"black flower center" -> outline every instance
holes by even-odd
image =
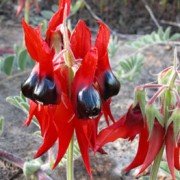
[[[56,85],[53,79],[49,77],[45,77],[41,79],[39,77],[36,73],[32,73],[25,82],[21,85],[21,89],[24,96],[33,100],[35,100],[44,104],[45,105],[52,104],[56,104],[57,102],[57,92]]]
[[[77,99],[77,114],[80,119],[93,118],[100,114],[101,108],[101,99],[99,94],[97,90],[92,86],[90,86],[90,87],[82,89],[78,94]]]
[[[107,71],[106,73],[105,71],[104,78],[104,85],[103,94],[103,98],[106,100],[110,97],[114,96],[118,94],[120,89],[120,83],[111,71]]]

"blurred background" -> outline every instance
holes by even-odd
[[[109,44],[109,54],[113,71],[117,76],[121,83],[121,90],[117,97],[113,98],[112,105],[112,112],[117,120],[126,110],[128,106],[133,102],[134,88],[138,85],[155,81],[158,73],[167,67],[171,65],[174,57],[174,48],[177,47],[177,55],[179,58],[180,46],[180,0],[73,0],[71,14],[68,20],[69,27],[73,29],[79,19],[84,19],[90,27],[95,37],[98,28],[97,21],[100,20],[104,21],[111,29],[111,38]],[[32,124],[28,129],[22,126],[24,120],[27,115],[29,107],[27,101],[21,94],[19,95],[21,83],[25,80],[34,64],[27,52],[23,42],[23,34],[21,24],[22,17],[33,26],[41,25],[43,34],[46,30],[49,19],[58,8],[58,0],[0,0],[0,150],[6,151],[14,155],[24,162],[28,160],[32,160],[35,152],[43,140],[38,135],[38,128],[36,124]],[[128,141],[121,140],[109,144],[104,148],[109,155],[96,155],[95,158],[91,152],[93,179],[130,179],[148,179],[149,170],[141,177],[135,177],[136,172],[132,171],[125,175],[122,170],[132,159],[136,153],[137,141],[137,137],[131,145]],[[21,168],[18,167],[16,163],[9,162],[0,157],[0,179],[6,180],[15,179],[25,179]],[[84,166],[78,152],[77,146],[75,165],[75,179],[88,179]],[[67,159],[64,158],[60,168],[56,168],[56,171],[48,171],[48,175],[53,179],[65,179],[65,170],[64,165]],[[159,175],[159,179],[170,179],[169,171],[164,160]],[[46,162],[47,156],[43,156],[41,166]],[[99,127],[103,128],[104,125],[102,121]],[[149,92],[151,97],[153,92]]]

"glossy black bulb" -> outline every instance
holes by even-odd
[[[120,83],[111,71],[107,71],[104,75],[104,83],[103,96],[106,101],[109,98],[118,94],[120,89]]]
[[[77,99],[77,114],[80,119],[93,118],[100,114],[101,108],[101,100],[100,96],[98,92],[95,88],[91,86],[91,87],[86,88],[81,90],[78,94]]]
[[[33,93],[33,92],[38,80],[38,75],[35,73],[31,73],[30,75],[25,82],[21,84],[21,90],[24,96],[33,100],[34,100]]]
[[[57,92],[55,83],[51,78],[47,77],[46,77],[42,79],[36,84],[36,86],[34,90],[33,96],[35,99],[36,100],[44,104],[45,105],[52,104],[56,104],[57,102]]]

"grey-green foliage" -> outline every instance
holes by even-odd
[[[124,80],[133,81],[139,77],[144,60],[144,56],[143,55],[139,53],[140,54],[136,54],[127,58],[122,59],[119,64],[117,72],[121,80]]]
[[[6,101],[12,105],[20,109],[27,115],[29,110],[29,105],[27,100],[23,95],[21,92],[19,96],[10,96],[6,98]]]
[[[152,32],[151,34],[145,35],[141,37],[134,41],[128,42],[127,45],[135,49],[134,53],[131,54],[120,60],[119,66],[115,67],[119,76],[119,79],[124,80],[133,81],[137,79],[141,72],[142,66],[143,68],[144,59],[145,59],[142,53],[143,51],[152,46],[154,46],[160,44],[165,44],[171,41],[174,41],[180,38],[180,33],[176,33],[172,35],[171,34],[171,28],[168,28],[164,30],[161,28],[156,32]],[[110,42],[109,47],[109,53],[110,57],[114,57],[120,46],[117,38],[113,37]]]
[[[28,67],[32,67],[33,63],[34,64],[28,53],[26,49],[22,47],[18,47],[16,46],[14,48],[14,52],[16,53],[12,54],[7,54],[2,57],[1,56],[0,65],[0,70],[6,74],[7,75],[11,75],[13,71],[14,70],[18,70],[22,71],[26,69]]]
[[[117,36],[111,36],[108,48],[108,52],[110,57],[113,58],[116,54],[120,46],[120,43]]]
[[[145,35],[132,42],[129,43],[130,46],[137,49],[141,48],[145,48],[150,46],[152,45],[168,43],[169,41],[173,41],[179,39],[180,37],[180,33],[176,33],[172,35],[171,34],[171,28],[169,27],[165,30],[164,31],[161,27],[157,32],[152,32],[151,34]]]

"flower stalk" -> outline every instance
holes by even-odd
[[[67,180],[73,180],[74,178],[74,165],[73,156],[74,142],[74,137],[72,137],[72,138],[69,145],[67,153]]]
[[[30,5],[30,0],[26,0],[25,3],[24,16],[24,20],[25,18],[26,23],[29,23],[29,19]]]
[[[163,146],[160,151],[159,153],[155,159],[151,169],[150,176],[150,180],[154,180],[157,179],[157,176],[160,164],[163,154],[164,148],[164,146]]]

